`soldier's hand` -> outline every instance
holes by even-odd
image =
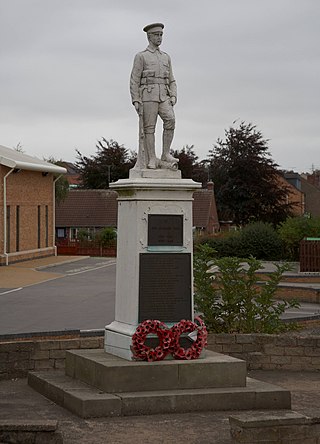
[[[138,114],[139,114],[139,102],[135,102],[133,103],[135,108],[135,109]]]
[[[174,106],[175,105],[177,101],[176,97],[172,96],[170,99],[172,106]]]

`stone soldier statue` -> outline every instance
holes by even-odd
[[[149,44],[144,51],[138,53],[135,57],[130,80],[130,91],[133,104],[139,115],[139,148],[138,159],[136,167],[153,169],[160,168],[169,168],[176,169],[178,160],[170,155],[170,149],[174,134],[175,124],[175,117],[173,107],[176,103],[177,99],[177,88],[172,69],[170,56],[159,49],[162,40],[164,24],[160,23],[156,23],[145,26],[143,30],[147,33]],[[155,129],[158,114],[163,121],[163,146],[161,160],[156,158],[155,147]]]

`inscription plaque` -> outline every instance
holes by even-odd
[[[182,319],[191,319],[192,315],[191,280],[191,253],[140,253],[139,292],[139,323],[148,319],[156,319],[164,322],[173,323],[179,322]]]
[[[183,246],[183,215],[168,215],[148,214],[148,246]]]

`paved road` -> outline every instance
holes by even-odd
[[[53,266],[41,267],[41,271],[36,272],[27,262],[16,266],[18,270],[11,269],[12,274],[18,272],[19,286],[7,286],[9,282],[13,282],[12,278],[6,279],[7,287],[0,286],[0,334],[29,333],[54,331],[75,329],[79,330],[101,329],[114,320],[115,276],[116,265],[114,259],[106,258],[86,258],[72,262]],[[320,314],[320,304],[301,303],[301,309],[290,309],[285,313],[284,318],[309,317]],[[23,276],[24,269],[28,272],[28,276]],[[3,273],[8,270],[0,269]]]
[[[87,258],[80,261],[46,268],[41,270],[47,273],[52,274],[52,280],[36,284],[9,290],[0,290],[0,334],[24,333],[73,329],[99,329],[103,328],[114,319],[115,273],[115,260],[108,258]]]

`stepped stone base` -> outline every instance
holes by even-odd
[[[318,444],[320,437],[320,418],[311,418],[296,412],[283,410],[268,413],[264,412],[259,412],[235,415],[229,418],[230,428],[231,435],[234,443],[251,444],[265,443],[300,444],[304,443],[313,444]]]
[[[66,352],[66,375],[91,385],[105,392],[112,393],[147,391],[161,390],[203,388],[232,387],[244,387],[246,383],[246,362],[232,357],[207,350],[205,358],[196,360],[165,360],[156,362],[134,361],[129,361],[107,353],[100,349],[75,350]]]
[[[246,377],[246,363],[238,359],[212,352],[207,352],[207,358],[191,361],[182,361],[172,360],[148,363],[144,362],[132,362],[107,354],[102,350],[75,350],[67,352],[66,363],[66,374],[57,371],[29,373],[28,381],[30,386],[53,401],[83,418],[128,415],[138,415],[200,411],[273,409],[290,409],[291,405],[290,392],[272,385],[260,382]]]

